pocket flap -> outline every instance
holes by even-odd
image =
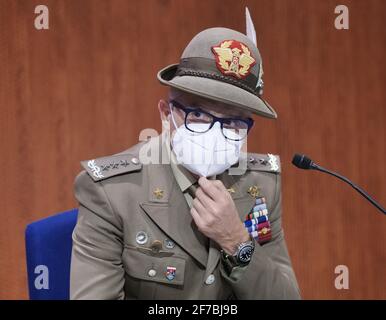
[[[139,251],[135,248],[129,248],[125,246],[123,253],[123,264],[127,274],[135,278],[175,285],[183,285],[184,283],[185,265],[186,261],[183,257],[173,256],[166,257],[164,256],[154,256],[148,255]]]

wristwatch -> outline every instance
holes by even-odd
[[[233,255],[227,254],[223,249],[221,252],[223,259],[223,261],[228,273],[230,273],[231,272],[233,268],[240,266],[246,266],[250,261],[255,248],[255,244],[253,240],[251,241],[244,242],[239,244],[235,254]]]

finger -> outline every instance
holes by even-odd
[[[193,219],[195,222],[195,223],[200,230],[201,224],[201,218],[199,214],[195,208],[193,206],[190,211],[191,214]]]
[[[228,191],[227,190],[223,183],[221,182],[223,181],[218,180],[215,180],[211,181],[215,187],[216,187],[222,192]]]
[[[196,197],[193,201],[192,203],[192,207],[194,207],[202,219],[206,214],[207,216],[207,212],[204,206],[201,202],[199,198]]]
[[[205,208],[210,209],[214,207],[215,205],[215,201],[208,196],[200,186],[196,191],[196,196]]]
[[[204,177],[201,177],[198,181],[199,184],[202,189],[211,199],[216,200],[220,195],[220,191],[217,186],[213,184],[213,181],[211,181]]]

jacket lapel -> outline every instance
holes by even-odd
[[[229,175],[226,170],[226,172],[219,176],[218,179],[222,181],[225,186],[230,192],[231,195],[239,214],[241,221],[245,220],[246,216],[250,211],[254,205],[256,199],[250,195],[247,191],[248,186],[245,182],[246,177],[244,176]]]
[[[156,165],[151,164],[147,166],[149,186],[148,187],[148,202],[141,203],[141,207],[154,223],[158,225],[163,231],[166,234],[204,267],[206,266],[208,258],[208,253],[201,237],[197,236],[199,232],[190,213],[190,210],[183,194],[177,185],[173,175],[170,164]],[[163,191],[162,198],[157,198],[154,192],[157,188]]]

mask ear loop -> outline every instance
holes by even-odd
[[[178,129],[178,128],[175,121],[173,113],[171,106],[171,104],[169,101],[170,116],[171,114],[172,121],[174,126],[177,131]]]
[[[169,102],[170,115],[172,120],[173,125],[176,131],[175,133],[174,131],[174,135],[177,135],[175,134],[179,131],[179,127],[178,129],[176,122],[174,118],[173,111],[171,107],[171,103]],[[171,143],[171,146],[173,150],[174,148],[174,139],[171,139],[170,138]],[[171,138],[172,132],[170,132],[170,137]]]

